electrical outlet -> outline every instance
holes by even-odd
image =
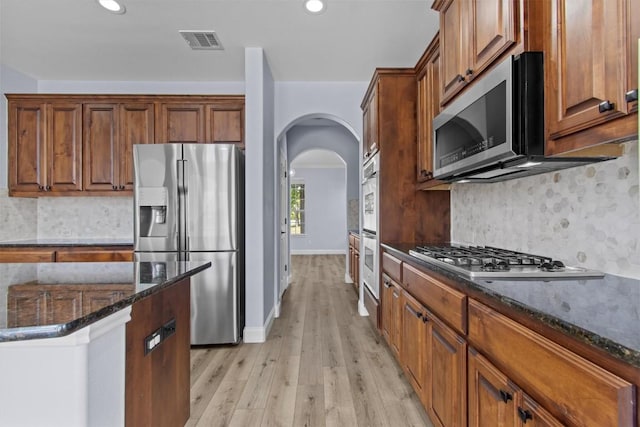
[[[163,325],[162,330],[163,330],[162,334],[162,338],[163,340],[172,335],[176,332],[176,322],[175,318],[174,318],[169,321]]]
[[[162,339],[162,328],[158,328],[158,329],[144,339],[144,346],[145,356],[149,353],[154,349],[161,343]]]

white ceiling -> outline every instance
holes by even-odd
[[[432,0],[327,0],[326,11],[314,17],[303,10],[303,0],[122,0],[128,11],[123,15],[111,14],[100,7],[95,0],[0,0],[0,63],[39,80],[200,81],[244,81],[244,47],[263,47],[276,81],[369,81],[376,67],[413,67],[437,30],[438,14],[430,9]],[[215,30],[225,50],[221,51],[192,51],[177,30]]]

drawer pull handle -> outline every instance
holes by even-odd
[[[510,393],[509,393],[503,390],[499,390],[500,395],[504,403],[506,403],[514,398],[513,397]]]
[[[471,76],[473,74],[473,70],[470,68],[468,69],[467,69],[465,73],[467,76]]]
[[[460,74],[458,74],[456,78],[457,82],[460,83],[464,81],[466,79]]]
[[[529,420],[533,418],[530,412],[521,408],[522,407],[518,407],[518,415],[521,420],[522,420],[523,424],[526,424],[527,420]]]
[[[613,110],[615,106],[615,104],[610,102],[609,100],[604,100],[606,101],[601,102],[598,107],[600,113],[602,113]]]
[[[638,90],[637,88],[626,92],[625,97],[626,102],[628,103],[633,102],[638,100]]]

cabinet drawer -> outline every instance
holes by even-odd
[[[403,264],[403,278],[402,283],[406,290],[418,300],[425,305],[439,317],[459,332],[465,335],[467,326],[466,316],[467,308],[467,296],[464,294],[430,277],[426,274],[407,264]]]
[[[387,253],[383,253],[382,258],[382,268],[386,274],[390,276],[393,280],[397,282],[401,282],[402,278],[401,274],[402,272],[402,262],[398,259],[392,256]]]
[[[133,261],[133,254],[131,250],[72,250],[68,251],[62,250],[58,250],[56,256],[57,263],[58,262],[128,262]]]
[[[571,425],[590,426],[634,426],[633,419],[635,394],[633,385],[499,313],[471,299],[469,303],[469,342],[488,357],[500,369],[528,393],[534,395],[537,400],[563,422]]]
[[[31,249],[25,250],[15,249],[17,250],[10,249],[5,250],[0,250],[0,263],[16,263],[39,262],[55,262],[55,251],[51,250],[46,250]]]

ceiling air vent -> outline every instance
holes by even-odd
[[[223,47],[217,35],[214,31],[200,31],[180,30],[179,32],[193,50],[223,50]]]

